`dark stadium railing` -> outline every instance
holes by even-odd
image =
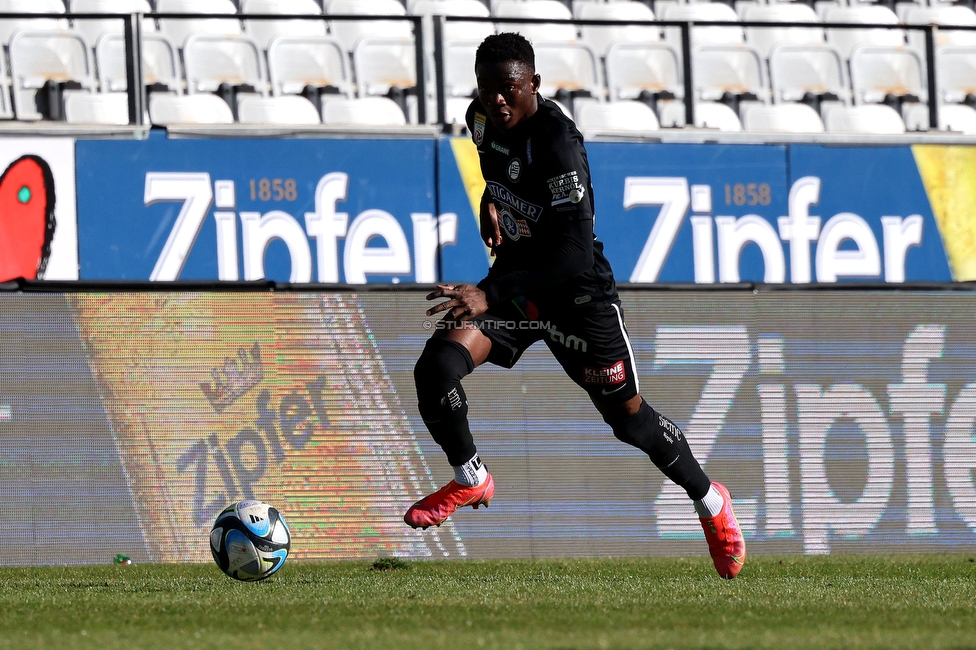
[[[939,120],[937,77],[935,70],[936,56],[936,34],[941,29],[948,31],[976,31],[976,26],[954,26],[891,24],[767,22],[747,21],[730,22],[720,21],[633,21],[598,19],[555,20],[546,18],[522,18],[451,16],[434,16],[432,24],[435,74],[437,123],[447,130],[444,88],[443,34],[445,23],[452,22],[464,23],[483,22],[497,25],[518,24],[570,24],[576,26],[626,26],[675,27],[680,30],[685,113],[685,123],[693,126],[695,115],[691,36],[692,27],[764,28],[853,29],[873,29],[923,31],[925,36],[925,58],[927,81],[929,130],[938,130]],[[0,13],[0,19],[119,20],[124,23],[129,118],[131,126],[144,126],[147,103],[146,89],[142,81],[141,48],[143,19],[187,20],[216,19],[258,20],[385,21],[406,21],[412,24],[415,47],[417,114],[419,124],[427,124],[425,55],[423,18],[419,16],[312,15],[308,14],[223,14],[219,15],[156,13],[142,14],[52,13]]]

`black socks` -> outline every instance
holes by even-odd
[[[452,466],[461,466],[478,454],[469,427],[467,416],[468,408],[465,394],[460,382],[462,378],[473,371],[474,363],[467,349],[459,343],[444,338],[430,338],[414,369],[419,411],[434,440],[441,446]]]
[[[642,402],[640,409],[632,416],[616,420],[604,419],[612,428],[615,436],[622,441],[644,451],[655,465],[671,480],[685,490],[691,499],[700,500],[708,493],[711,483],[694,456],[681,430],[670,420],[652,409],[646,402]]]

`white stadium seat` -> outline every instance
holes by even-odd
[[[163,91],[178,93],[182,92],[182,75],[175,47],[163,34],[145,33],[142,37],[142,56],[143,80],[146,86],[154,86]],[[99,83],[102,92],[127,91],[127,74],[124,35],[109,33],[102,36],[95,45],[95,53]]]
[[[945,102],[950,103],[963,103],[971,96],[976,97],[976,47],[961,47],[953,46],[944,48],[938,51],[938,63],[936,68],[938,76],[937,86]]]
[[[671,21],[702,21],[735,23],[739,19],[734,10],[728,5],[716,2],[694,2],[696,3],[668,5],[660,14],[662,20]],[[744,32],[741,26],[705,26],[703,27],[693,27],[691,34],[692,45],[721,45],[740,44],[744,42]],[[681,52],[681,33],[679,27],[667,27],[665,31],[665,40],[677,50]]]
[[[617,43],[645,43],[658,41],[662,39],[660,27],[633,25],[610,26],[582,25],[581,30],[581,40],[601,57],[605,57],[610,46]],[[648,6],[642,3],[628,0],[616,2],[587,2],[579,4],[575,14],[578,19],[600,20],[654,21],[654,13]]]
[[[275,37],[327,37],[327,25],[325,20],[302,20],[298,19],[284,20],[269,20],[245,19],[244,24],[245,33],[255,40],[266,51]],[[321,9],[315,0],[243,0],[241,11],[242,15],[253,14],[288,14],[318,16],[322,15]]]
[[[573,19],[571,11],[559,0],[499,0],[492,13],[495,17],[508,18],[550,19],[558,21]],[[534,45],[543,42],[575,43],[577,39],[576,27],[571,24],[545,23],[498,23],[499,32],[519,32]]]
[[[593,129],[621,131],[655,131],[659,129],[659,125],[657,117],[651,108],[641,102],[624,101],[606,103],[598,102],[585,102],[578,105],[576,116],[576,122],[579,129]]]
[[[155,93],[150,96],[149,105],[150,118],[153,124],[164,126],[187,124],[213,125],[218,124],[232,124],[234,120],[232,112],[228,104],[218,96],[206,94],[177,96]]]
[[[746,42],[760,52],[764,57],[769,58],[771,49],[778,44],[803,45],[811,44],[816,45],[824,42],[824,33],[821,25],[814,28],[788,27],[750,27],[746,29]],[[803,3],[783,2],[775,2],[767,5],[751,5],[744,10],[743,19],[748,22],[776,22],[819,23],[819,19],[813,9]]]
[[[237,87],[245,86],[262,95],[267,95],[267,86],[261,54],[257,44],[248,37],[199,34],[187,37],[184,49],[185,68],[188,94],[216,92],[222,85]]]
[[[958,132],[967,135],[976,135],[976,109],[965,105],[942,105],[939,110],[939,114],[940,130],[944,130]]]
[[[323,104],[323,123],[329,125],[372,126],[394,126],[407,124],[405,117],[399,106],[391,99],[380,97],[368,97],[355,99],[341,98],[332,99]]]
[[[490,15],[487,7],[478,0],[416,0],[408,5],[409,14],[427,17],[435,15],[470,17],[486,17]],[[485,37],[494,33],[494,26],[489,22],[463,22],[445,21],[443,35],[444,41],[476,41],[480,43]]]
[[[833,96],[843,103],[850,103],[850,96],[844,64],[838,52],[830,46],[822,45],[795,45],[782,44],[773,48],[769,61],[770,75],[770,83],[774,103],[802,101],[806,95],[825,97]]]
[[[341,45],[333,39],[324,37],[280,37],[273,39],[268,51],[269,76],[273,95],[300,94],[307,87],[320,89],[332,86],[348,96],[352,94],[352,79],[348,64],[348,60]]]
[[[976,135],[976,109],[966,105],[954,104],[948,104],[939,106],[939,130],[959,133],[965,135]],[[905,119],[906,127],[911,131],[928,130],[930,122],[927,105],[917,104],[908,108]]]
[[[854,50],[850,62],[852,90],[855,104],[866,103],[880,103],[890,96],[899,97],[908,100],[912,97],[922,101],[927,101],[927,83],[922,62],[917,52],[907,47],[861,47]]]
[[[471,102],[471,98],[461,97],[454,97],[446,99],[445,114],[445,120],[447,124],[457,123],[465,126],[466,111]]]
[[[751,95],[761,101],[768,101],[769,94],[765,80],[763,60],[757,51],[747,46],[713,46],[703,45],[695,49],[693,60],[693,76],[696,92],[702,100],[719,100],[728,95],[736,96]]]
[[[366,21],[352,20],[346,21],[335,20],[330,22],[332,36],[341,43],[346,51],[352,53],[360,40],[364,38],[413,38],[413,31],[411,22],[403,20],[376,20]],[[327,14],[338,15],[387,16],[406,16],[405,7],[397,0],[331,0],[327,7]]]
[[[37,109],[36,98],[51,84],[61,85],[73,82],[89,93],[96,87],[89,47],[81,35],[71,31],[44,31],[22,30],[13,35],[10,45],[10,57],[14,107],[18,120],[40,120],[45,116]],[[48,106],[48,115],[60,114],[61,106]],[[54,100],[61,99],[55,95]]]
[[[580,44],[568,44],[548,42],[542,42],[535,45],[536,72],[541,76],[540,92],[545,96],[554,96],[561,90],[572,92],[585,91],[592,97],[603,98],[603,84],[597,59],[589,48]]]
[[[415,49],[413,39],[409,38],[364,38],[359,40],[353,52],[353,66],[360,97],[387,94],[391,88],[411,88],[416,86],[416,68]]]
[[[863,46],[901,46],[905,38],[903,30],[877,28],[873,29],[841,28],[831,28],[827,24],[827,42],[838,50],[843,58],[848,59],[856,48]],[[889,8],[879,5],[861,5],[846,7],[832,7],[825,13],[825,23],[853,23],[891,25],[898,24],[897,16]]]
[[[844,0],[815,0],[813,4],[814,9],[821,21],[825,21],[827,13],[836,7],[848,6],[848,3]]]
[[[262,97],[252,95],[243,97],[239,101],[238,106],[239,122],[243,124],[274,125],[316,125],[321,123],[320,117],[314,105],[308,100],[303,97],[294,96]]]
[[[674,48],[663,43],[640,44],[636,43],[618,43],[609,48],[606,57],[607,83],[611,100],[622,99],[633,99],[644,93],[655,95],[668,92],[676,97],[683,97],[683,81],[680,74],[680,65],[678,56]]]
[[[941,26],[936,32],[936,47],[955,46],[971,46],[976,45],[976,31],[952,30],[950,26],[976,26],[976,13],[968,7],[960,5],[945,5],[926,7],[912,6],[905,14],[905,23],[912,25],[926,25],[935,24]],[[923,51],[925,41],[924,33],[918,30],[908,30],[909,44]]]
[[[211,18],[159,19],[160,31],[168,37],[178,48],[182,49],[187,38],[193,35],[238,35],[242,33],[240,21],[236,16],[236,8],[231,0],[156,0],[156,10],[160,13],[187,14],[192,15],[204,14],[231,15],[235,17],[223,19]]]
[[[67,20],[46,18],[42,19],[20,18],[16,19],[0,19],[0,45],[8,45],[14,33],[19,30],[63,30],[69,27]],[[65,13],[65,7],[61,0],[0,0],[0,13]]]
[[[771,105],[753,104],[743,109],[742,123],[745,131],[768,133],[821,133],[825,131],[823,123],[817,112],[812,108],[803,104],[785,104]]]
[[[115,14],[148,13],[152,10],[148,0],[70,0],[69,6],[71,13],[108,13]],[[106,34],[122,34],[124,30],[124,21],[120,19],[95,20],[91,19],[75,19],[74,24],[76,30],[82,34],[90,45],[95,46],[100,37]],[[142,26],[143,33],[151,33],[156,31],[154,20],[144,19]]]
[[[737,114],[727,105],[710,102],[695,102],[695,127],[730,132],[742,132],[742,124]],[[671,101],[662,105],[660,112],[660,121],[662,126],[669,127],[685,126],[685,104],[680,101]]]
[[[477,47],[481,44],[477,41],[450,41],[444,43],[444,87],[445,95],[449,97],[470,97],[476,92],[476,84],[474,68]]]
[[[834,133],[851,133],[889,135],[894,134],[900,134],[905,132],[905,124],[898,112],[889,106],[878,104],[865,104],[856,106],[835,106],[825,109],[823,119],[827,132]]]
[[[65,97],[65,117],[67,122],[73,124],[88,124],[125,125],[129,124],[128,97],[126,93],[71,93]]]

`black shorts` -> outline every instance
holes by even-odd
[[[493,308],[472,320],[492,342],[487,362],[506,368],[512,368],[527,348],[537,341],[543,340],[570,378],[590,394],[593,399],[604,402],[617,403],[631,399],[639,393],[639,384],[632,347],[627,334],[619,301],[583,304],[566,309],[541,311],[531,302],[522,297]]]

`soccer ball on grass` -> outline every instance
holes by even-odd
[[[218,515],[210,534],[210,547],[215,562],[226,575],[241,581],[257,581],[265,579],[278,571],[286,560],[290,547],[290,530],[283,516],[273,507],[257,500],[245,500],[227,507]]]

